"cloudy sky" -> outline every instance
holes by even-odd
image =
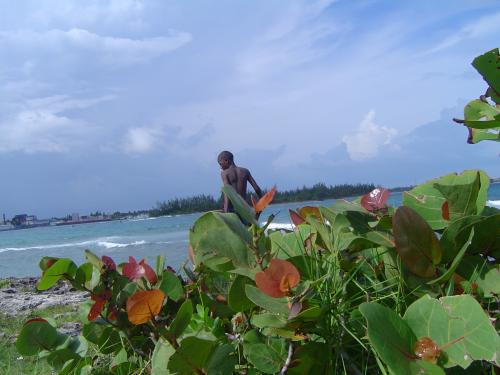
[[[151,208],[157,201],[199,193],[217,194],[221,182],[215,156],[223,149],[234,151],[237,163],[249,167],[260,184],[285,189],[319,182],[334,183],[372,182],[387,186],[413,184],[441,174],[471,168],[483,168],[493,177],[500,176],[499,144],[466,145],[466,130],[450,120],[461,116],[465,102],[482,94],[487,86],[469,64],[475,56],[499,46],[500,8],[498,0],[411,1],[343,0],[166,1],[162,0],[26,0],[20,1],[0,0],[0,210],[9,216],[26,211],[44,217],[99,210],[108,211]]]

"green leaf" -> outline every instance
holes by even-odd
[[[152,357],[151,362],[152,360],[152,375],[169,375],[168,367],[168,363],[171,357],[175,352],[175,350],[168,342],[161,338],[160,338],[156,344]]]
[[[43,350],[49,350],[54,348],[58,337],[56,329],[46,321],[40,320],[33,320],[27,322],[23,327],[16,340],[16,350],[22,355],[30,356],[38,353]]]
[[[329,373],[327,370],[328,358],[330,354],[328,346],[324,343],[311,342],[298,347],[294,352],[292,359],[292,365],[287,372],[287,375],[320,374],[325,374]]]
[[[450,220],[455,220],[462,217],[477,214],[477,202],[480,186],[480,178],[479,171],[472,183],[460,185],[446,185],[438,183],[434,185],[436,189],[440,191],[448,203]]]
[[[287,322],[285,317],[281,317],[275,314],[271,313],[264,313],[260,314],[254,314],[251,319],[252,325],[258,328],[283,328],[287,326]]]
[[[429,337],[441,347],[455,340],[460,340],[443,350],[446,355],[442,356],[446,361],[444,366],[449,367],[458,365],[465,369],[475,360],[498,361],[498,335],[489,320],[487,315],[476,300],[471,295],[460,295],[458,296],[443,297],[437,300],[428,296],[424,296],[412,304],[407,310],[404,316],[405,321],[418,338]]]
[[[54,264],[45,271],[40,279],[37,284],[37,290],[47,290],[52,286],[59,280],[63,278],[68,277],[72,278],[76,275],[77,268],[76,264],[70,259],[63,258],[57,260]]]
[[[487,267],[484,273],[476,280],[478,287],[482,292],[483,297],[486,298],[494,297],[500,295],[500,265],[496,265],[492,267]]]
[[[393,232],[396,244],[396,248],[402,260],[408,269],[413,273],[421,277],[428,278],[432,277],[436,271],[435,265],[440,262],[442,251],[438,240],[430,227],[425,220],[409,207],[401,206],[396,211],[393,217]]]
[[[86,249],[85,252],[85,257],[87,261],[88,262],[95,266],[98,270],[101,270],[103,266],[103,262],[102,262],[101,258],[100,258],[92,252],[90,250]]]
[[[206,364],[210,357],[212,350],[215,345],[215,342],[191,336],[186,338],[181,342],[180,346],[170,358],[168,365],[168,370],[172,373],[183,375],[190,375],[197,372],[199,370],[204,369]]]
[[[257,288],[251,285],[245,285],[245,293],[248,298],[255,304],[260,307],[270,312],[278,314],[282,314],[288,316],[289,310],[286,298],[275,298],[268,296],[262,292]]]
[[[442,262],[446,263],[454,259],[456,255],[466,241],[475,223],[481,221],[482,217],[478,216],[466,216],[453,221],[444,231],[440,239],[440,243],[443,251]]]
[[[164,271],[163,274],[162,281],[159,288],[161,290],[165,293],[167,297],[177,302],[182,298],[184,294],[184,290],[182,284],[177,275],[172,272],[168,271]]]
[[[437,278],[427,283],[430,284],[438,284],[449,280],[452,276],[459,265],[461,261],[464,256],[466,251],[472,242],[472,238],[474,237],[474,230],[472,230],[467,241],[464,244],[457,254],[455,258],[449,268],[444,274]]]
[[[251,242],[251,235],[235,214],[223,214],[215,212],[208,212],[200,217],[194,224],[189,234],[190,243],[195,253],[195,263],[203,263],[207,258],[220,257],[230,259],[235,267],[249,267],[253,260],[253,256],[247,245]]]
[[[75,276],[75,281],[73,284],[76,288],[83,289],[82,286],[83,286],[87,289],[92,290],[99,284],[101,275],[100,270],[96,268],[93,264],[89,263],[85,263],[79,266],[77,270]]]
[[[500,103],[500,74],[498,73],[500,68],[500,62],[499,49],[495,48],[488,52],[475,58],[472,63],[473,67],[483,76],[483,78],[495,92],[493,98],[497,104]]]
[[[221,191],[228,197],[232,204],[235,211],[247,222],[254,225],[258,225],[255,219],[255,212],[253,208],[249,206],[245,200],[239,195],[233,187],[229,185],[226,185],[222,187]]]
[[[231,308],[232,309],[237,312],[241,312],[249,310],[256,305],[250,300],[248,298],[245,293],[245,287],[247,284],[251,284],[251,280],[244,276],[238,275],[234,280],[231,285],[229,289],[228,296],[228,303]]]
[[[235,350],[233,346],[228,344],[224,344],[226,345],[217,346],[211,354],[208,362],[206,366],[206,370],[208,375],[231,375],[233,374],[238,361],[234,351]]]
[[[186,300],[181,306],[178,311],[176,315],[169,328],[169,333],[173,335],[175,338],[179,338],[190,323],[193,313],[193,306],[191,300]]]
[[[483,171],[473,170],[467,170],[459,174],[452,173],[439,178],[430,180],[423,184],[419,185],[407,192],[403,192],[403,205],[407,206],[413,209],[428,222],[432,229],[442,229],[448,226],[450,222],[443,218],[442,211],[442,207],[446,200],[442,193],[435,187],[435,184],[446,185],[465,185],[473,183],[479,171],[480,177],[480,187],[476,202],[477,214],[481,213],[485,206],[489,185],[489,178]]]
[[[360,304],[359,309],[361,313],[367,321],[368,327],[368,338],[373,347],[382,360],[389,368],[393,374],[403,375],[414,373],[410,367],[411,359],[416,341],[415,335],[405,321],[391,309],[374,302]]]
[[[256,367],[256,369],[266,374],[273,374],[278,372],[285,362],[287,353],[286,345],[284,340],[273,340],[266,344],[262,343],[246,344],[243,345],[245,358]]]

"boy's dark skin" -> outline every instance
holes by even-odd
[[[218,161],[221,168],[221,177],[224,185],[231,185],[241,197],[247,202],[247,181],[251,184],[256,193],[259,198],[263,195],[261,190],[248,169],[236,166],[234,163],[232,155],[230,152],[224,151],[219,154]],[[223,212],[235,212],[230,201],[226,195],[224,195],[224,201]]]

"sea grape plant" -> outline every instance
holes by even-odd
[[[53,320],[37,318],[26,321],[17,339],[17,349],[23,355],[36,355],[45,359],[60,374],[292,374],[378,373],[403,375],[461,373],[466,369],[475,373],[491,373],[498,370],[500,340],[496,328],[500,290],[500,210],[485,206],[489,179],[483,171],[472,170],[431,180],[405,193],[402,206],[395,208],[388,205],[389,190],[379,188],[353,201],[339,200],[329,207],[306,206],[289,213],[294,230],[267,230],[274,216],[261,223],[255,218],[271,203],[275,188],[250,206],[230,187],[223,187],[237,213],[207,212],[198,218],[188,233],[193,268],[185,266],[176,273],[159,256],[155,267],[131,257],[126,263],[117,264],[108,256],[99,257],[86,250],[86,262],[78,265],[69,259],[42,258],[38,290],[48,289],[61,279],[89,293],[89,301],[80,306],[83,328],[80,336],[72,337],[58,332]]]
[[[495,141],[500,141],[500,56],[499,49],[497,48],[475,58],[472,63],[473,67],[480,73],[488,85],[486,92],[478,99],[470,101],[464,108],[464,119],[453,119],[457,122],[465,125],[468,129],[468,137],[467,142],[473,144],[486,140]]]

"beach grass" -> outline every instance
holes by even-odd
[[[0,289],[3,289],[10,285],[10,281],[7,279],[0,279]]]
[[[35,310],[27,316],[21,315],[13,317],[0,313],[0,374],[13,375],[22,374],[30,375],[28,374],[38,375],[53,374],[54,372],[44,359],[38,359],[37,356],[27,357],[23,357],[17,352],[15,344],[16,336],[21,330],[22,326],[26,320],[34,317],[51,318],[55,320],[58,327],[65,323],[79,321],[77,314],[74,306],[67,305],[65,306],[55,306],[40,310]]]

